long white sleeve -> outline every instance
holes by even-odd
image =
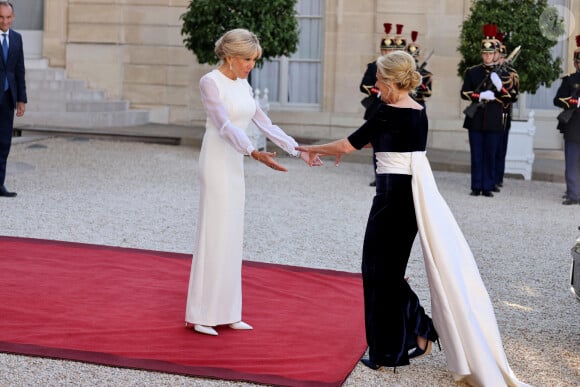
[[[200,86],[202,101],[208,117],[218,129],[220,136],[230,143],[238,152],[249,155],[255,149],[244,130],[234,125],[229,118],[225,107],[220,98],[218,88],[214,80],[209,77],[205,76],[200,79]]]
[[[256,113],[252,119],[261,132],[273,142],[288,153],[294,156],[298,156],[299,152],[294,149],[298,144],[294,139],[288,135],[280,128],[272,123],[268,116],[263,111],[256,103]]]

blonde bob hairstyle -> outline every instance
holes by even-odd
[[[421,83],[421,76],[417,70],[416,72],[416,63],[414,58],[409,54],[403,51],[395,51],[382,56],[377,59],[377,70],[378,74],[383,80],[397,85],[399,89],[412,91]]]
[[[217,57],[223,62],[229,57],[235,57],[252,58],[256,56],[258,60],[262,54],[262,49],[260,45],[259,40],[255,34],[245,29],[234,29],[227,32],[216,41],[214,51]]]

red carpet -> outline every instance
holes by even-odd
[[[184,316],[191,255],[23,238],[0,237],[0,351],[196,376],[290,386],[337,386],[343,383],[365,350],[362,286],[359,274],[244,261],[243,274],[244,319],[254,326],[254,331],[235,331],[228,328],[219,329],[219,337],[204,336],[184,327]]]

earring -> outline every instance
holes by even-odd
[[[230,71],[233,71],[232,65],[230,61],[229,66]]]

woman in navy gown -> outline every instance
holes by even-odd
[[[383,104],[375,115],[347,138],[324,146],[302,147],[296,149],[324,154],[339,154],[348,153],[371,144],[377,161],[376,191],[366,229],[362,257],[362,270],[364,294],[366,336],[369,347],[369,359],[363,359],[364,364],[374,369],[384,366],[394,367],[408,365],[410,358],[430,351],[430,343],[439,338],[431,320],[426,314],[417,297],[405,279],[405,273],[411,249],[417,232],[410,174],[392,173],[388,169],[390,153],[425,151],[427,138],[428,122],[424,108],[409,96],[409,92],[417,87],[421,79],[419,74],[414,68],[414,60],[407,62],[409,55],[402,53],[392,53],[378,58],[376,87],[380,89]]]
[[[414,59],[407,53],[400,51],[381,56],[377,61],[377,83],[383,104],[375,115],[347,138],[322,145],[302,146],[295,148],[308,153],[313,163],[319,155],[335,155],[337,165],[340,157],[371,144],[377,161],[376,190],[366,229],[362,257],[362,266],[366,335],[370,357],[361,360],[368,368],[375,369],[408,365],[411,359],[430,353],[433,342],[440,338],[446,357],[448,367],[456,379],[478,386],[506,385],[521,386],[508,364],[503,348],[492,305],[471,251],[449,208],[438,190],[426,156],[428,121],[424,108],[412,99],[410,94],[421,81]],[[425,312],[418,298],[405,279],[405,272],[413,242],[419,232],[431,297],[432,320]]]

